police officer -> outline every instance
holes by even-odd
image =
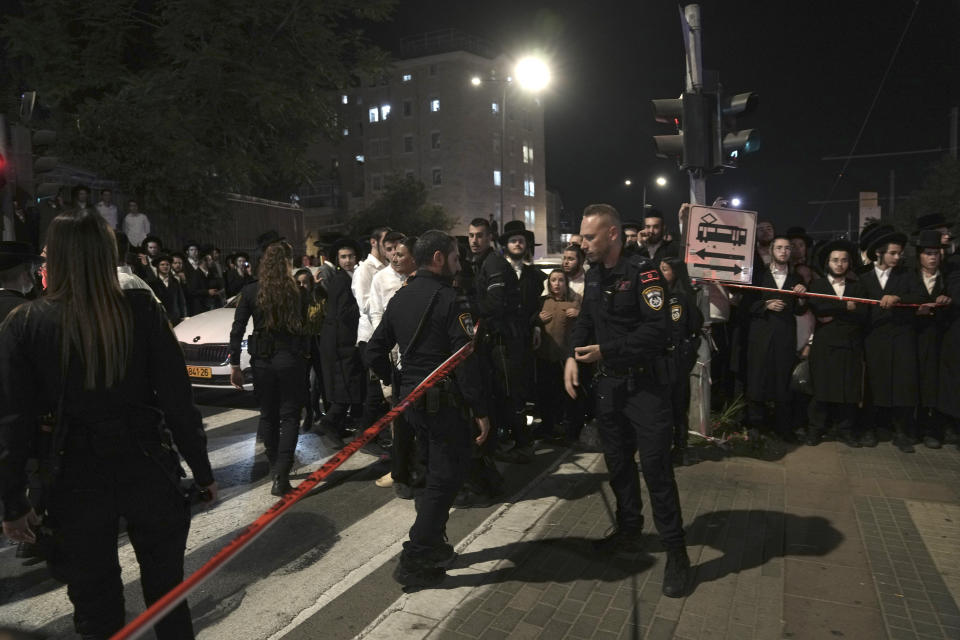
[[[670,340],[670,312],[666,303],[665,280],[655,265],[638,255],[625,257],[620,239],[620,215],[614,207],[595,203],[584,210],[581,228],[582,248],[594,266],[587,272],[583,305],[571,339],[573,348],[565,364],[565,386],[568,394],[575,398],[579,384],[578,363],[598,363],[595,412],[603,451],[617,505],[615,532],[594,544],[596,552],[613,554],[638,552],[641,548],[642,506],[635,452],[639,450],[641,468],[650,496],[655,523],[667,555],[662,591],[668,597],[683,597],[689,571],[678,491],[671,462],[672,420],[669,382],[671,361],[665,353]]]
[[[206,487],[211,500],[217,496],[200,413],[193,403],[183,355],[163,310],[148,290],[121,290],[115,272],[117,251],[113,233],[100,215],[90,210],[76,210],[57,216],[48,229],[48,296],[19,306],[7,319],[0,337],[0,449],[8,451],[0,466],[0,497],[4,506],[3,531],[14,542],[36,542],[41,533],[49,534],[47,560],[53,575],[66,582],[77,633],[84,638],[109,638],[125,624],[124,590],[118,558],[117,534],[122,516],[139,564],[144,600],[150,605],[183,580],[183,558],[190,520],[189,503],[180,488],[179,460],[171,445],[187,460],[198,485]],[[37,449],[40,433],[31,427],[47,414],[56,414],[54,430],[41,456],[47,496],[43,527],[25,499],[25,462]],[[194,638],[188,606],[184,601],[154,627],[160,640]]]
[[[308,295],[291,277],[290,246],[279,241],[266,247],[258,268],[258,281],[244,286],[235,314],[230,339],[231,384],[238,389],[243,389],[244,375],[240,367],[241,344],[249,319],[253,317],[254,329],[247,342],[253,371],[254,390],[260,402],[260,422],[258,431],[262,436],[273,479],[271,494],[279,496],[292,490],[289,479],[298,437],[301,412],[306,400],[305,380],[309,345],[305,331],[310,301]]]
[[[427,453],[426,486],[417,500],[417,516],[393,577],[406,588],[438,585],[455,556],[452,546],[446,543],[445,526],[450,508],[463,483],[471,456],[471,441],[482,444],[490,430],[478,359],[473,354],[455,370],[453,378],[432,389],[415,405],[408,410],[408,421],[414,428]],[[379,325],[367,345],[365,363],[385,382],[393,382],[394,372],[388,355],[396,344],[400,349],[399,398],[404,397],[455,351],[472,339],[473,319],[465,302],[450,283],[460,268],[457,241],[442,231],[430,230],[419,238],[413,251],[419,269],[389,302]],[[480,434],[474,437],[473,421],[479,426]]]

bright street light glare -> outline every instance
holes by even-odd
[[[518,62],[515,71],[520,86],[527,90],[536,91],[542,90],[549,84],[551,75],[548,67],[542,60],[534,57],[525,57]]]
[[[736,208],[738,208],[741,204],[741,199],[737,197],[735,197],[731,199],[731,205]]]
[[[481,78],[478,76],[473,76],[471,79],[471,84],[474,86],[480,86],[482,82]]]
[[[667,180],[664,176],[660,176],[656,178],[656,184],[661,187],[665,186],[667,184]]]
[[[624,181],[624,185],[629,187],[630,186],[632,185],[632,180],[630,179],[625,179]]]

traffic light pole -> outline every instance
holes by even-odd
[[[697,355],[697,362],[690,374],[690,398],[688,427],[693,429],[704,435],[709,435],[712,430],[711,407],[711,381],[710,376],[711,350],[707,340],[702,340]],[[686,93],[699,93],[702,89],[702,61],[700,9],[698,4],[690,4],[682,9],[682,21],[685,38],[686,60]],[[690,204],[705,204],[706,198],[705,191],[706,181],[703,169],[690,169],[689,174]],[[705,326],[710,327],[710,319],[708,314],[705,320]],[[689,233],[691,223],[685,231]]]

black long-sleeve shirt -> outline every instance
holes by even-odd
[[[451,284],[427,270],[420,270],[391,299],[379,324],[365,350],[365,363],[381,380],[390,381],[392,377],[392,366],[388,356],[394,345],[399,345],[401,356],[400,392],[406,394],[424,379],[457,350],[472,339],[473,319],[465,300],[461,299]],[[460,392],[476,417],[488,416],[487,401],[478,360],[472,355],[455,369],[454,376]],[[422,330],[412,350],[407,349],[435,294],[436,298],[426,317]]]
[[[586,274],[584,296],[580,313],[572,335],[569,357],[573,357],[575,347],[598,343],[604,364],[617,368],[641,365],[664,353],[670,341],[670,310],[667,302],[666,283],[656,266],[647,259],[635,254],[629,257],[622,255],[614,266],[608,269],[601,263],[594,265]]]
[[[183,354],[161,306],[148,290],[125,290],[124,295],[132,312],[134,333],[131,354],[125,377],[111,389],[87,390],[83,388],[83,365],[77,352],[73,353],[64,388],[60,367],[61,329],[61,307],[59,302],[40,299],[24,305],[11,314],[0,332],[0,447],[8,454],[0,465],[0,492],[5,507],[4,520],[17,519],[30,508],[25,499],[26,465],[37,418],[56,411],[62,387],[64,392],[63,418],[68,426],[72,417],[88,419],[92,416],[136,410],[135,404],[160,408],[178,450],[192,470],[197,483],[203,487],[213,482],[201,414],[194,404]]]

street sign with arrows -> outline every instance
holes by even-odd
[[[685,205],[681,212],[685,260],[691,277],[741,283],[748,283],[752,280],[756,229],[756,212],[718,207],[691,206]]]

